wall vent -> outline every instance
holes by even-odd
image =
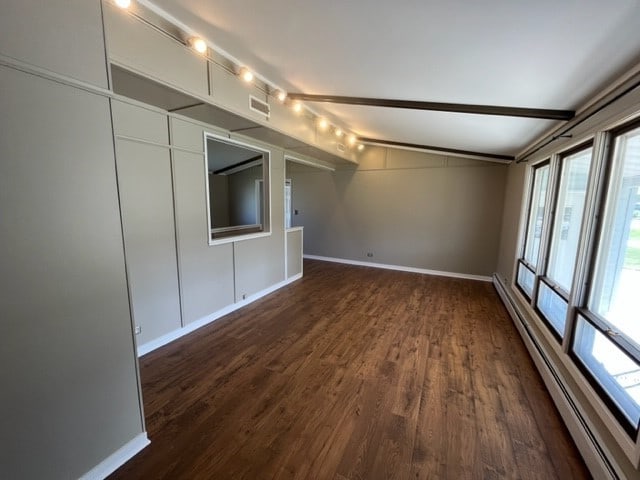
[[[249,109],[264,116],[269,119],[270,113],[270,108],[269,104],[257,98],[250,94],[249,99]]]
[[[343,153],[347,150],[346,149],[345,145],[341,143],[337,143],[337,150],[342,153]]]

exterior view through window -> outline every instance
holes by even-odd
[[[535,268],[537,264],[540,246],[547,194],[547,190],[549,177],[549,163],[535,168],[533,176],[533,183],[527,225],[525,244],[523,258],[519,263],[517,276],[518,280],[518,284],[528,297],[531,297],[533,293],[535,276]]]
[[[591,322],[584,318],[579,319],[574,346],[574,352],[603,389],[607,391],[616,405],[630,423],[637,427],[640,417],[640,323],[640,200],[640,127],[616,136],[609,177],[608,190],[597,253],[593,282],[588,304]]]
[[[537,307],[559,336],[564,335],[566,317],[581,229],[583,213],[592,154],[592,148],[588,148],[567,156],[561,159],[560,180],[555,206],[555,213],[551,235],[551,243],[549,253],[549,260],[546,276],[540,286],[537,301]]]

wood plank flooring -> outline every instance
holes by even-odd
[[[112,479],[500,479],[576,479],[590,478],[540,379],[511,320],[490,283],[390,271],[305,260],[305,278],[140,359],[146,423],[152,444],[112,475]]]

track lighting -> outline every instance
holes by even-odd
[[[279,102],[284,103],[285,99],[286,101],[287,94],[286,92],[282,90],[278,90],[276,93],[276,97]]]
[[[328,129],[329,125],[328,121],[324,118],[320,118],[318,121],[318,127],[323,131]]]
[[[365,147],[364,146],[363,144],[359,144],[357,148],[358,151],[363,151]]]
[[[354,146],[357,140],[357,137],[354,135],[352,134],[348,136],[348,142],[350,146]]]
[[[189,41],[190,46],[199,53],[204,55],[207,51],[207,45],[205,41],[201,38],[197,37],[192,37]]]
[[[336,127],[335,131],[335,135],[339,138],[341,138],[343,136],[343,132],[341,128],[337,127]]]
[[[254,74],[248,68],[244,67],[243,66],[240,70],[240,76],[244,81],[248,83],[252,82],[254,78]]]
[[[293,107],[293,111],[298,114],[302,112],[302,104],[299,102],[294,102]]]
[[[115,4],[120,8],[122,9],[126,9],[130,7],[131,4],[131,0],[115,0]]]

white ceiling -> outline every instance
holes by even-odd
[[[577,109],[600,89],[640,61],[640,0],[563,0],[418,0],[382,1],[350,0],[317,2],[284,0],[152,0],[154,4],[196,31],[217,46],[270,81],[290,91],[319,94],[555,109]],[[308,105],[361,135],[396,141],[499,154],[513,155],[556,123],[544,120],[314,103]]]

